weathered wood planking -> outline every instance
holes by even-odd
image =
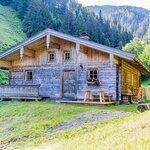
[[[12,67],[12,62],[4,61],[5,60],[0,60],[0,66],[4,68],[8,68],[11,69]]]
[[[124,61],[122,61],[122,88],[123,90],[127,90],[133,88],[139,88],[140,86],[140,71],[138,70],[137,69],[126,62]]]
[[[4,98],[15,97],[27,97],[25,98],[30,97],[39,97],[39,86],[30,86],[32,85],[28,86],[23,86],[24,85],[20,86],[0,86],[0,98]]]
[[[35,49],[35,47],[33,48],[37,51],[34,52],[34,51],[31,50],[30,54],[28,49],[28,54],[29,56],[33,56],[34,54],[35,53],[35,58],[29,57],[23,57],[23,59],[21,60],[19,59],[15,61],[12,63],[14,67],[17,66],[39,66],[48,64],[48,52],[51,51],[55,51],[56,53],[56,59],[55,63],[58,64],[63,64],[63,55],[64,51],[70,51],[71,53],[71,63],[73,64],[78,63],[76,64],[85,63],[91,63],[95,64],[96,63],[100,63],[107,64],[109,61],[109,54],[107,54],[103,52],[98,51],[90,48],[84,47],[80,48],[79,56],[78,61],[77,63],[76,60],[77,55],[76,50],[76,44],[74,43],[63,40],[61,40],[57,38],[54,37],[50,39],[55,43],[59,44],[60,45],[60,49],[50,48],[51,49],[43,48],[39,48]],[[86,52],[86,53],[84,52],[85,50]],[[31,48],[30,46],[29,48]],[[37,46],[37,43],[36,44]]]

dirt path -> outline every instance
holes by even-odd
[[[129,115],[133,114],[129,112],[117,111],[101,110],[96,110],[94,111],[89,111],[81,114],[74,118],[70,120],[66,121],[58,126],[54,128],[49,128],[48,131],[50,132],[54,132],[66,130],[69,130],[79,127],[88,123],[95,123],[101,121],[111,120],[112,119],[119,118]]]

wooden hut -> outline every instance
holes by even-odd
[[[42,32],[11,48],[0,54],[0,69],[8,69],[10,72],[10,78],[9,85],[5,86],[0,86],[0,98],[31,99],[43,98],[58,99],[65,99],[69,100],[76,99],[84,99],[86,89],[87,90],[96,91],[103,90],[106,95],[111,95],[111,100],[120,100],[125,96],[136,99],[139,99],[139,92],[141,84],[141,73],[150,73],[141,63],[137,60],[135,55],[130,53],[106,46],[99,44],[83,38],[74,37],[66,34],[55,31],[50,29],[47,29]],[[94,95],[95,93],[91,93]]]

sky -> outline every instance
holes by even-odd
[[[129,5],[133,6],[142,7],[150,10],[150,0],[78,0],[78,2],[85,6],[94,5],[113,5],[117,6],[122,5]]]

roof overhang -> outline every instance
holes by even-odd
[[[54,36],[65,40],[80,44],[88,47],[91,48],[108,53],[118,56],[122,58],[129,59],[129,60],[133,60],[133,59],[135,56],[136,55],[126,52],[113,48],[106,46],[93,42],[86,40],[80,38],[74,37],[73,36],[58,32],[50,29],[47,29],[42,32],[22,42],[10,49],[9,49],[1,54],[0,55],[0,59],[4,58],[6,56],[16,52],[17,51],[23,47],[24,47],[44,37],[48,35]]]

